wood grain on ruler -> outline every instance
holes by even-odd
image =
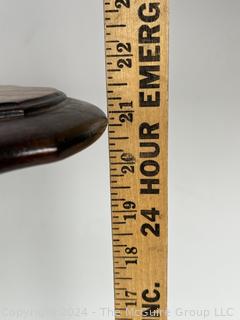
[[[109,133],[112,210],[113,252],[114,260],[115,311],[117,319],[167,319],[167,193],[167,165],[168,143],[168,0],[106,0],[104,4],[105,14],[105,31]]]

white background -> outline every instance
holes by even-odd
[[[207,319],[215,319],[214,310],[234,308],[234,316],[225,318],[237,319],[239,304],[240,270],[239,247],[239,228],[240,220],[239,187],[240,175],[239,126],[240,22],[239,18],[240,4],[238,0],[225,1],[221,0],[171,0],[170,84],[169,225],[169,306],[171,319],[192,319],[201,318],[197,313],[204,309],[208,311]],[[106,133],[102,139],[82,153],[63,162],[0,175],[0,320],[31,319],[38,320],[43,318],[33,313],[49,307],[67,311],[65,319],[78,319],[78,309],[88,309],[90,319],[112,319],[99,309],[106,307],[111,309],[113,305],[111,239],[107,137]],[[76,0],[0,0],[0,84],[52,86],[62,90],[72,97],[93,102],[106,112],[102,0]],[[181,310],[194,310],[192,314],[182,315]],[[48,315],[44,319],[54,319],[54,315]],[[19,311],[27,314],[15,314]],[[72,317],[71,310],[76,313]]]

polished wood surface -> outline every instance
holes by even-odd
[[[0,104],[7,103],[14,103],[16,104],[26,102],[30,100],[42,98],[58,93],[59,91],[53,88],[39,87],[30,87],[10,86],[0,86]]]
[[[67,97],[64,93],[55,89],[41,88],[26,88],[18,87],[0,86],[0,173],[12,170],[51,162],[60,160],[72,155],[84,149],[97,140],[104,131],[107,125],[107,120],[103,112],[95,106],[88,103]]]

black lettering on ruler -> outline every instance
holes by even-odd
[[[160,64],[161,58],[160,35],[160,2],[152,2],[148,4],[145,3],[140,6],[138,12],[138,16],[142,24],[141,25],[138,31],[139,53],[139,107],[160,107],[161,98],[160,91]]]
[[[140,166],[140,171],[143,178],[140,179],[140,194],[149,194],[147,195],[156,194],[160,194],[160,178],[159,180],[160,164],[155,159],[160,153],[160,147],[159,143],[160,133],[159,134],[160,128],[160,123],[150,124],[145,122],[141,124],[139,128],[140,150],[140,159],[142,160]]]
[[[150,319],[157,318],[161,317],[160,302],[160,296],[161,298],[160,291],[160,283],[155,283],[155,286],[153,290],[151,290],[147,289],[142,292],[142,298],[143,302],[142,303],[142,318],[146,320],[150,318]]]

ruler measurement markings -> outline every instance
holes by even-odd
[[[122,70],[120,69],[108,69],[107,72],[120,72]],[[111,64],[112,64],[112,63],[111,62]]]
[[[113,222],[113,225],[123,225],[121,224],[125,225],[127,223],[125,222]]]
[[[111,177],[124,177],[126,175],[122,174],[117,175],[113,174],[115,175],[111,175]]]
[[[129,236],[133,236],[133,233],[113,233],[113,237],[120,236],[118,237]],[[118,258],[117,256],[116,258]]]
[[[124,113],[134,113],[134,110],[128,110],[130,111],[126,110],[113,110],[109,111],[110,114],[114,114],[119,113],[123,114]]]
[[[137,213],[137,210],[117,210],[119,211],[114,210],[113,213]]]
[[[106,28],[126,28],[126,25],[124,24],[116,24],[112,25],[106,25]]]
[[[113,152],[124,152],[124,149],[111,149],[108,151]]]
[[[155,292],[161,292],[161,297],[156,301],[163,309],[167,308],[166,286],[167,212],[167,193],[166,189],[167,181],[167,85],[168,77],[167,73],[168,61],[167,57],[168,31],[167,0],[141,0],[137,1],[129,0],[112,0],[105,3],[105,17],[110,18],[105,24],[105,31],[107,75],[108,100],[110,161],[112,210],[112,226],[114,270],[115,279],[114,283],[116,319],[123,320],[153,319],[150,315],[146,317],[142,314],[131,316],[126,311],[125,303],[130,302],[136,303],[136,307],[129,304],[132,310],[141,310],[143,304],[149,304],[143,299],[145,290],[149,291],[149,296],[153,297]],[[161,171],[158,175],[161,180],[162,190],[158,195],[141,194],[141,179],[149,182],[149,177],[143,176],[139,169],[147,159],[141,159],[140,154],[154,153],[149,147],[149,143],[153,147],[155,140],[139,139],[140,125],[145,123],[150,126],[142,130],[143,136],[147,129],[150,135],[159,134],[158,142],[161,147],[161,154],[156,156],[156,159],[150,159],[151,163],[159,163]],[[161,107],[139,108],[140,83],[150,88],[142,90],[145,102],[149,99],[153,101],[158,90],[150,87],[159,84],[159,91],[161,95]],[[162,234],[159,240],[152,235],[148,237],[141,234],[141,230],[148,224],[154,228],[161,223]],[[139,41],[141,28],[144,24],[146,38],[152,32],[152,41],[147,44]],[[123,166],[134,167],[134,173],[120,174]],[[123,154],[132,154],[136,161],[121,161]],[[147,61],[147,56],[157,58],[158,52],[161,57],[161,62]],[[168,317],[164,314],[162,315],[154,316],[154,320],[164,320]],[[126,254],[136,247],[138,254]],[[145,62],[139,60],[141,53],[146,57]],[[116,189],[118,199],[125,199],[124,202],[114,200],[116,196]],[[113,209],[116,202],[120,203],[118,209]],[[129,205],[129,208],[123,208],[124,203]],[[154,131],[156,123],[161,125]],[[145,169],[151,171],[151,164]],[[161,221],[159,221],[159,212],[161,212]],[[146,217],[150,218],[155,221],[149,221]],[[157,71],[150,71],[154,67]],[[153,189],[157,185],[151,184]],[[156,18],[159,9],[160,15]],[[117,233],[116,226],[120,227]],[[145,149],[140,147],[145,144]],[[160,25],[160,31],[156,31]],[[133,262],[137,259],[137,265]],[[125,265],[127,260],[130,264]],[[119,121],[124,118],[124,122]],[[137,207],[132,207],[133,203]],[[136,293],[136,297],[131,295]],[[161,51],[157,46],[161,47]],[[151,248],[155,248],[154,252]]]
[[[111,165],[129,165],[133,164],[134,166],[135,162],[111,162]]]
[[[112,58],[127,57],[133,57],[133,55],[131,54],[112,54],[105,56],[108,58]]]
[[[106,43],[119,43],[119,41],[117,40],[107,40]]]
[[[125,83],[108,83],[108,86],[118,86],[116,87],[122,86],[126,86],[129,84]]]
[[[119,10],[105,10],[105,13],[114,13],[119,12]]]

